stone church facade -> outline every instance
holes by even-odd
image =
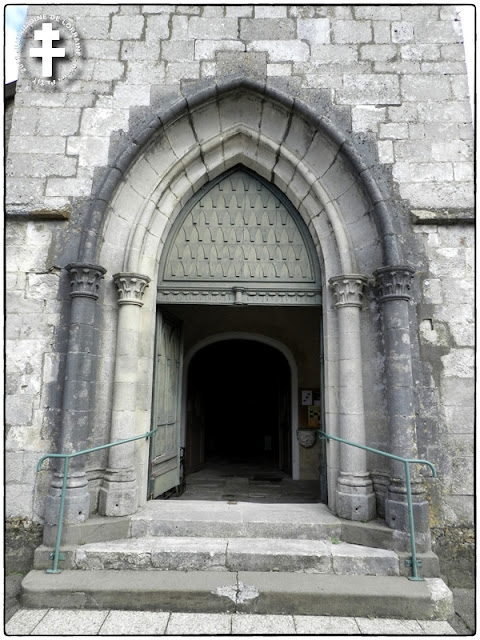
[[[79,525],[94,514],[112,517],[136,514],[151,499],[179,484],[179,447],[185,448],[187,472],[204,465],[207,433],[197,426],[202,417],[191,389],[211,408],[222,376],[234,378],[238,352],[228,350],[236,340],[248,346],[252,364],[242,371],[247,383],[221,408],[244,449],[272,446],[278,464],[295,478],[321,481],[324,501],[338,517],[359,522],[381,518],[402,537],[407,529],[404,464],[333,442],[305,447],[299,442],[308,425],[302,407],[301,390],[317,393],[318,426],[333,435],[404,457],[427,459],[437,467],[438,480],[432,479],[426,467],[412,466],[414,512],[420,550],[438,553],[442,573],[452,585],[467,585],[473,577],[473,403],[474,392],[473,241],[473,135],[461,28],[453,6],[279,5],[55,5],[55,13],[75,25],[83,50],[76,76],[55,89],[35,83],[26,72],[17,83],[9,132],[6,174],[6,350],[6,520],[44,525],[47,540],[56,524],[63,474],[52,462],[37,474],[37,460],[46,453],[78,451],[159,429],[153,437],[72,460],[67,487],[64,522]],[[257,445],[255,432],[234,418],[245,396],[263,391],[278,423]],[[280,372],[271,391],[253,372],[263,358],[278,358]],[[224,342],[226,359],[206,386],[201,375],[212,347]],[[27,18],[52,11],[48,5],[31,7]]]

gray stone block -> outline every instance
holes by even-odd
[[[273,544],[271,539],[229,539],[227,553],[227,566],[229,570],[258,571],[294,571],[322,573],[327,573],[331,571],[331,561],[329,551],[325,542],[321,541],[305,540],[277,539]]]
[[[309,54],[309,46],[304,42],[292,40],[255,40],[247,43],[247,52],[253,51],[260,52],[266,51],[269,62],[288,62],[286,61],[296,62],[307,61]]]
[[[346,20],[337,20],[332,25],[332,39],[335,44],[355,44],[372,42],[372,29],[370,21]]]
[[[151,561],[154,568],[165,570],[227,570],[226,558],[227,554],[227,540],[206,538],[162,538],[153,544]]]
[[[402,94],[405,100],[410,101],[416,101],[424,99],[435,101],[442,101],[447,100],[451,97],[449,79],[444,77],[432,76],[411,76],[405,75],[401,81]]]
[[[399,575],[399,563],[397,554],[395,552],[381,549],[366,549],[363,546],[341,543],[331,545],[330,549],[332,557],[332,567],[333,573],[347,575],[357,574],[366,575],[388,575],[390,576]]]
[[[145,23],[145,19],[143,15],[130,16],[124,15],[122,16],[118,15],[112,17],[110,33],[109,37],[113,40],[128,40],[139,39],[144,31]]]
[[[295,35],[295,21],[291,19],[278,19],[260,18],[257,17],[253,20],[240,18],[240,38],[244,40],[283,40],[294,39]]]
[[[189,19],[188,28],[189,37],[194,39],[221,40],[229,40],[236,39],[238,31],[238,20],[234,18],[207,18],[193,17]]]
[[[398,77],[392,74],[365,74],[361,76],[345,74],[344,79],[344,87],[336,92],[337,100],[340,104],[373,104],[378,105],[396,103],[400,102]]]

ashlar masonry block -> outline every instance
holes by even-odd
[[[449,78],[436,75],[418,75],[404,75],[401,80],[402,95],[405,101],[417,101],[421,100],[434,101],[444,101],[449,99],[451,95]]]
[[[380,123],[385,122],[387,107],[378,107],[375,105],[361,105],[352,108],[352,126],[354,131],[370,131],[377,132]]]
[[[81,133],[88,135],[99,136],[105,136],[116,130],[121,130],[128,131],[128,121],[129,113],[128,109],[110,109],[88,108],[83,111],[81,126]]]
[[[170,15],[168,14],[152,15],[147,16],[146,31],[146,42],[168,39],[170,34],[170,28],[169,24],[170,20]],[[181,18],[180,16],[172,17],[172,25]],[[184,20],[185,26],[187,19],[182,17]]]
[[[463,42],[463,39],[460,22],[450,21],[444,21],[440,22],[436,21],[421,21],[415,27],[417,40],[425,44],[431,43],[438,44],[444,44],[459,43]]]
[[[344,79],[344,88],[335,92],[337,104],[383,104],[400,103],[399,83],[398,76],[393,74],[380,74],[376,75],[372,74],[355,75],[345,74]]]
[[[311,50],[312,58],[316,64],[346,64],[358,61],[358,48],[353,45],[340,45],[334,44],[330,45],[324,44],[313,44]]]
[[[330,20],[327,18],[318,18],[316,19],[299,19],[297,22],[297,35],[299,39],[307,41],[310,45],[328,44],[330,41]]]
[[[229,41],[225,40],[221,41],[213,40],[195,40],[195,60],[215,60],[217,51],[238,51],[245,52],[245,47],[244,43],[234,40]]]
[[[409,42],[414,40],[414,27],[412,23],[408,22],[396,22],[391,25],[391,39],[393,43],[402,43]]]
[[[304,42],[292,40],[260,40],[258,41],[253,41],[247,44],[247,51],[266,52],[268,56],[268,62],[300,62],[308,60],[309,54],[309,46]]]
[[[332,39],[335,44],[352,44],[372,42],[373,37],[371,23],[370,21],[346,20],[338,20],[332,24]]]
[[[229,40],[236,39],[238,31],[238,20],[234,18],[208,18],[192,17],[189,19],[188,30],[189,37],[196,39],[216,39],[220,40],[224,39]]]
[[[112,17],[112,24],[110,32],[110,38],[113,40],[127,40],[140,39],[144,29],[145,23],[145,17],[142,15],[136,15],[132,16],[126,15],[118,15]]]
[[[240,38],[244,40],[286,40],[295,38],[295,21],[291,19],[263,19],[255,18],[254,20],[246,19],[240,19]]]
[[[167,61],[179,62],[186,61],[184,62],[193,61],[194,57],[195,44],[193,40],[166,41],[162,43],[162,57]]]

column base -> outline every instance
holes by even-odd
[[[409,532],[409,523],[407,497],[404,487],[390,486],[388,490],[387,497],[385,503],[385,522],[391,528],[400,531]],[[416,534],[430,535],[430,524],[429,503],[425,498],[423,493],[414,493],[412,496],[412,505],[415,530]]]
[[[75,486],[67,486],[65,496],[63,520],[63,524],[76,524],[87,520],[89,516],[90,506],[90,495],[88,491],[88,483],[85,475],[74,478]],[[61,487],[62,477],[57,475],[53,482],[46,499],[45,510],[45,525],[58,525],[62,489]],[[60,482],[60,486],[56,485]]]
[[[376,518],[376,499],[371,480],[367,474],[352,474],[342,473],[337,481],[336,496],[336,511],[338,517],[354,521],[367,521]]]
[[[135,513],[137,509],[137,488],[135,479],[126,481],[112,480],[105,478],[102,486],[99,492],[99,501],[98,510],[100,515],[109,516],[120,516],[131,515]]]

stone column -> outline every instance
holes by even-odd
[[[340,437],[365,445],[365,427],[363,393],[363,380],[360,332],[360,312],[363,301],[363,292],[366,282],[366,277],[355,274],[348,274],[331,278],[329,282],[336,299],[339,333],[338,337],[339,349],[339,387]],[[366,454],[364,450],[347,445],[340,444],[340,474],[337,481],[336,498],[336,508],[338,516],[350,520],[369,520],[375,517],[375,496],[372,483],[367,470]]]
[[[118,292],[118,303],[119,307],[113,397],[112,422],[110,438],[111,442],[136,436],[136,395],[140,309],[143,304],[143,294],[150,281],[149,277],[133,273],[120,273],[113,276]],[[135,441],[110,448],[108,466],[99,495],[99,511],[102,515],[113,516],[129,515],[135,512],[137,507],[137,487],[135,469]]]
[[[415,272],[413,268],[404,265],[379,268],[375,273],[379,291],[379,300],[383,306],[383,318],[387,388],[390,450],[392,454],[408,458],[418,458],[417,451],[414,412],[413,376],[412,369],[409,321],[410,284]],[[406,495],[404,463],[391,460],[391,479],[388,489],[385,505],[385,520],[389,527],[403,531],[408,531],[408,517]],[[412,494],[415,525],[416,533],[429,533],[429,510],[417,465],[411,465]]]
[[[62,430],[60,436],[58,452],[63,453],[71,453],[89,448],[89,438],[91,434],[90,417],[94,405],[95,385],[95,362],[96,354],[95,319],[96,303],[100,281],[106,272],[103,267],[86,263],[76,263],[66,266],[70,279],[72,299],[62,409]],[[90,502],[85,465],[85,456],[71,458],[67,484],[64,517],[64,522],[71,525],[88,519]],[[45,519],[47,525],[57,525],[63,479],[63,462],[59,462],[46,501]]]

